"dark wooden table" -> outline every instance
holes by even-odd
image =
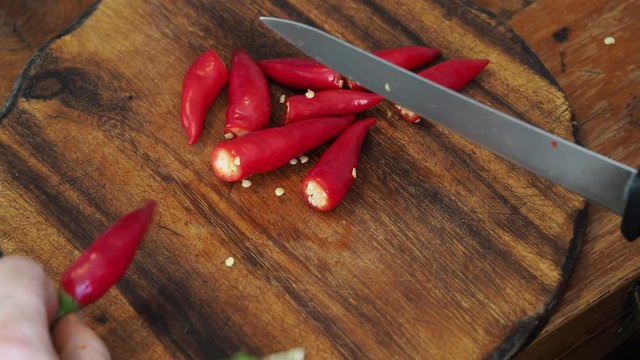
[[[589,1],[568,0],[561,2],[551,0],[521,1],[477,0],[478,4],[494,12],[520,34],[538,55],[566,92],[580,130],[579,137],[584,145],[607,156],[635,167],[640,166],[640,146],[637,141],[640,137],[640,45],[637,40],[640,29],[640,1]],[[579,259],[565,294],[560,301],[558,309],[537,339],[518,356],[522,358],[548,358],[557,357],[596,358],[606,353],[631,334],[631,329],[619,332],[630,313],[624,296],[640,272],[640,244],[627,244],[618,233],[619,219],[595,205],[589,209],[587,230]],[[8,94],[19,72],[34,51],[55,34],[63,30],[90,5],[90,1],[16,1],[0,3],[0,69],[4,70],[0,83],[0,96]],[[605,45],[606,37],[615,38],[615,44]],[[4,247],[4,239],[0,239],[0,248]]]

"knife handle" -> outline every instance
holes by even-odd
[[[640,171],[634,175],[629,185],[627,200],[622,220],[621,229],[622,233],[628,241],[633,241],[640,236]]]

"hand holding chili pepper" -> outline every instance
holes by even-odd
[[[208,50],[195,60],[188,70],[183,80],[182,91],[181,116],[181,123],[187,135],[189,144],[194,144],[198,139],[202,131],[207,111],[227,81],[228,73],[225,64],[214,50]]]
[[[0,259],[0,298],[2,302],[0,309],[0,359],[15,360],[48,359],[110,359],[109,352],[102,340],[74,314],[67,316],[59,321],[51,332],[50,324],[54,317],[58,304],[56,292],[52,281],[48,278],[40,265],[29,259],[21,257],[10,256]]]
[[[126,272],[132,261],[151,220],[156,205],[155,201],[149,201],[142,207],[121,218],[96,239],[75,262],[68,267],[61,277],[59,295],[59,306],[56,319],[60,318],[68,313],[76,311],[82,306],[87,305],[103,296]]]
[[[322,155],[318,161],[303,180],[302,186],[303,196],[309,205],[321,211],[329,211],[338,205],[346,195],[351,187],[356,177],[361,146],[371,126],[377,121],[373,117],[355,122],[346,129]]]
[[[232,134],[236,136],[241,136],[249,132],[261,129],[268,125],[271,112],[271,103],[269,93],[269,88],[263,73],[247,52],[240,50],[236,50],[233,55],[229,79],[228,94],[228,106],[224,131],[226,137],[231,137],[226,134]]]
[[[377,94],[366,92],[347,90],[327,90],[314,93],[310,92],[306,95],[298,95],[289,97],[287,101],[287,111],[284,122],[286,124],[305,119],[330,116],[340,116],[359,113],[368,109],[376,105],[382,101],[383,97]]]

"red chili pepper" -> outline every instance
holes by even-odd
[[[60,302],[57,318],[76,310],[81,306],[88,305],[102,296],[125,274],[132,261],[151,220],[156,205],[156,201],[149,201],[142,207],[129,213],[120,219],[97,238],[89,248],[72,264],[63,273],[60,280]]]
[[[242,180],[252,175],[269,171],[276,169],[286,164],[292,159],[317,147],[340,133],[354,120],[355,116],[351,116],[311,119],[284,126],[269,128],[249,133],[245,136],[218,144],[213,150],[211,156],[211,164],[214,174],[222,180],[231,182]]]
[[[373,52],[373,54],[402,68],[411,70],[429,63],[436,59],[442,52],[438,49],[430,48],[422,46],[400,47],[402,48],[387,49]],[[351,80],[347,80],[348,86],[353,90],[366,90],[358,83]]]
[[[309,92],[305,95],[298,95],[289,97],[287,101],[287,111],[284,122],[286,124],[305,119],[329,116],[338,116],[358,113],[366,110],[374,106],[382,101],[383,97],[374,93],[346,90],[326,90],[317,93]]]
[[[232,134],[236,136],[241,136],[249,132],[261,129],[268,125],[271,112],[271,103],[269,93],[269,88],[263,73],[247,52],[240,50],[236,50],[233,55],[229,79],[228,94],[228,106],[224,131],[226,138],[230,136],[226,134]]]
[[[310,59],[290,58],[281,58],[258,61],[258,64],[266,76],[272,80],[278,83],[292,88],[304,90],[309,89],[317,90],[341,88],[344,82],[340,74],[324,65]]]
[[[458,91],[472,80],[489,64],[489,60],[481,59],[483,60],[449,60],[436,65],[417,74],[438,84],[455,91]],[[420,121],[420,117],[411,111],[400,106],[394,105],[396,109],[400,112],[403,118],[410,122],[416,122]]]
[[[188,143],[193,144],[197,141],[201,133],[207,111],[227,81],[228,75],[227,69],[224,63],[214,50],[207,50],[192,63],[183,80],[182,90],[181,121],[183,127],[188,137]]]
[[[355,122],[346,129],[322,155],[318,161],[303,180],[302,187],[303,195],[309,205],[316,209],[323,211],[329,211],[338,205],[347,194],[356,176],[356,169],[359,161],[361,145],[370,128],[376,121],[373,117]]]

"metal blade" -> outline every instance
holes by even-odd
[[[430,119],[452,130],[498,155],[570,190],[619,214],[623,213],[627,199],[627,188],[636,170],[561,138],[434,83],[308,25],[277,18],[261,17],[262,21],[278,34],[311,57],[378,94],[422,116]]]

